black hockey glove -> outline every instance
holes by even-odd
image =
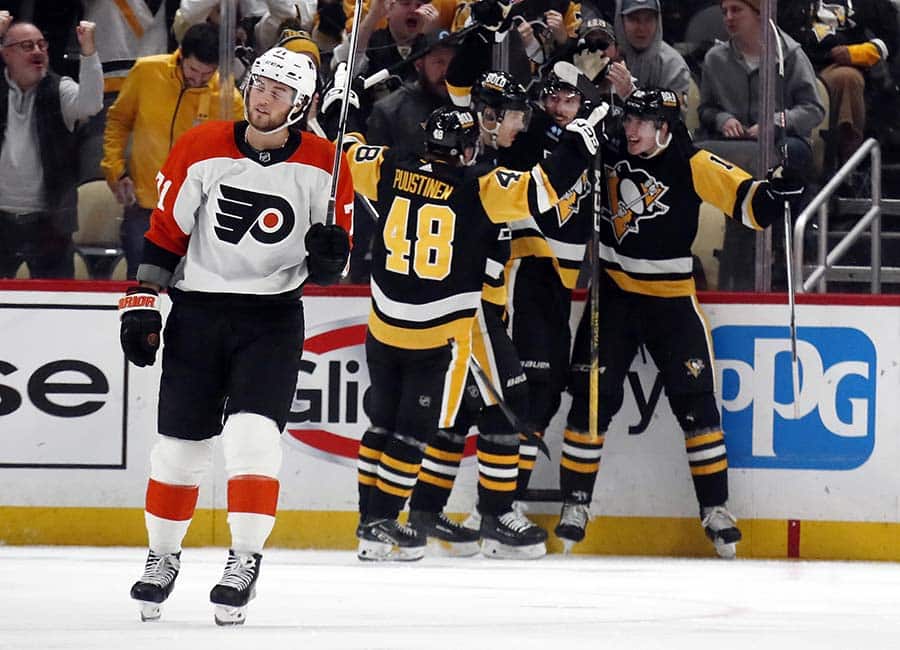
[[[163,326],[158,304],[158,292],[148,287],[138,286],[128,289],[125,296],[120,299],[118,304],[120,315],[120,340],[123,351],[127,360],[140,367],[149,366],[155,363],[157,351],[160,345],[160,333]]]
[[[305,243],[308,254],[307,262],[310,282],[321,285],[329,285],[338,282],[347,263],[350,249],[349,237],[346,231],[338,225],[324,225],[320,223],[315,223],[310,226],[305,237]]]
[[[471,5],[471,15],[473,20],[481,24],[481,26],[490,31],[496,32],[502,27],[510,9],[510,3],[504,0],[478,0]]]
[[[797,207],[802,197],[805,187],[803,182],[799,175],[791,170],[780,165],[768,171],[767,178],[767,193],[773,200],[781,203],[788,202],[792,209]]]

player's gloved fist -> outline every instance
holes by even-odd
[[[331,87],[324,95],[322,99],[321,109],[322,115],[327,115],[331,109],[341,111],[341,105],[344,100],[347,73],[347,62],[341,62],[337,67],[335,71]],[[360,105],[358,94],[351,86],[349,97],[349,102],[351,107],[358,109]]]
[[[321,223],[313,223],[305,235],[305,242],[308,255],[307,262],[310,282],[322,285],[329,285],[338,282],[346,265],[350,249],[349,237],[346,231],[338,225],[325,225]]]
[[[478,0],[471,5],[471,15],[473,20],[481,24],[482,27],[491,31],[496,31],[500,29],[510,9],[510,3],[499,0]]]
[[[159,306],[158,292],[148,287],[139,286],[130,288],[118,303],[120,318],[120,341],[126,359],[140,367],[154,365],[160,342],[160,334],[162,327],[162,322]]]
[[[599,140],[594,125],[591,121],[590,115],[588,118],[576,118],[565,127],[566,131],[571,134],[578,146],[581,153],[586,159],[591,160],[595,157],[599,148]]]
[[[767,178],[768,184],[767,191],[770,197],[774,200],[781,202],[788,202],[793,207],[798,204],[805,189],[805,185],[799,175],[791,170],[780,165],[768,171]]]

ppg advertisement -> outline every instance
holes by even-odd
[[[849,470],[860,466],[868,460],[874,449],[876,430],[877,378],[877,352],[872,340],[863,330],[847,327],[800,327],[797,333],[797,362],[800,376],[799,395],[794,395],[790,333],[787,327],[727,325],[712,330],[721,390],[723,428],[727,433],[729,461],[732,467],[835,470]]]

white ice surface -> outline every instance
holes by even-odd
[[[226,550],[185,548],[178,583],[158,622],[141,624],[136,605],[127,595],[131,584],[141,573],[146,551],[136,548],[0,547],[0,649],[259,650],[334,648],[493,650],[535,648],[544,650],[611,649],[844,649],[900,648],[900,564],[860,563],[550,556],[535,562],[427,557],[413,564],[361,564],[352,552],[266,551],[256,600],[252,601],[244,627],[216,628],[207,594],[222,572]]]

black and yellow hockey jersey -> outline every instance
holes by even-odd
[[[510,225],[512,234],[511,249],[511,259],[534,257],[550,259],[562,285],[569,289],[574,289],[591,234],[592,212],[591,189],[586,169],[563,194],[559,202],[549,210],[535,213],[528,218]],[[530,129],[518,135],[513,145],[502,153],[502,160],[509,166],[517,169],[522,165],[534,164],[547,157],[554,151],[565,131],[543,113],[538,113],[533,117]]]
[[[673,144],[652,158],[632,156],[622,149],[604,154],[604,207],[601,214],[599,259],[607,274],[625,291],[663,297],[689,296],[695,293],[691,247],[697,232],[701,202],[708,202],[747,227],[759,230],[770,225],[783,209],[783,203],[776,202],[766,190],[767,181],[758,181],[742,169],[704,150],[690,146],[680,147]]]
[[[511,224],[511,259],[537,257],[550,259],[563,285],[571,290],[575,286],[591,231],[592,215],[588,173],[582,173],[562,193],[559,203],[548,210],[533,213],[527,218]],[[543,160],[557,147],[565,132],[544,111],[535,111],[528,130],[517,135],[511,147],[495,152],[500,164],[515,170],[526,170]],[[490,60],[490,44],[477,33],[469,35],[447,69],[447,88],[453,103],[461,107],[469,107],[471,88],[478,76],[487,70]]]
[[[382,147],[354,144],[346,152],[356,191],[371,200],[381,218],[374,238],[371,285],[372,303],[368,330],[379,341],[403,349],[428,349],[446,345],[449,339],[467,342],[482,292],[486,260],[497,239],[497,224],[522,219],[533,213],[546,211],[559,201],[561,190],[571,186],[587,164],[575,143],[563,142],[554,156],[525,172],[499,167],[485,171],[483,167],[457,167]]]

